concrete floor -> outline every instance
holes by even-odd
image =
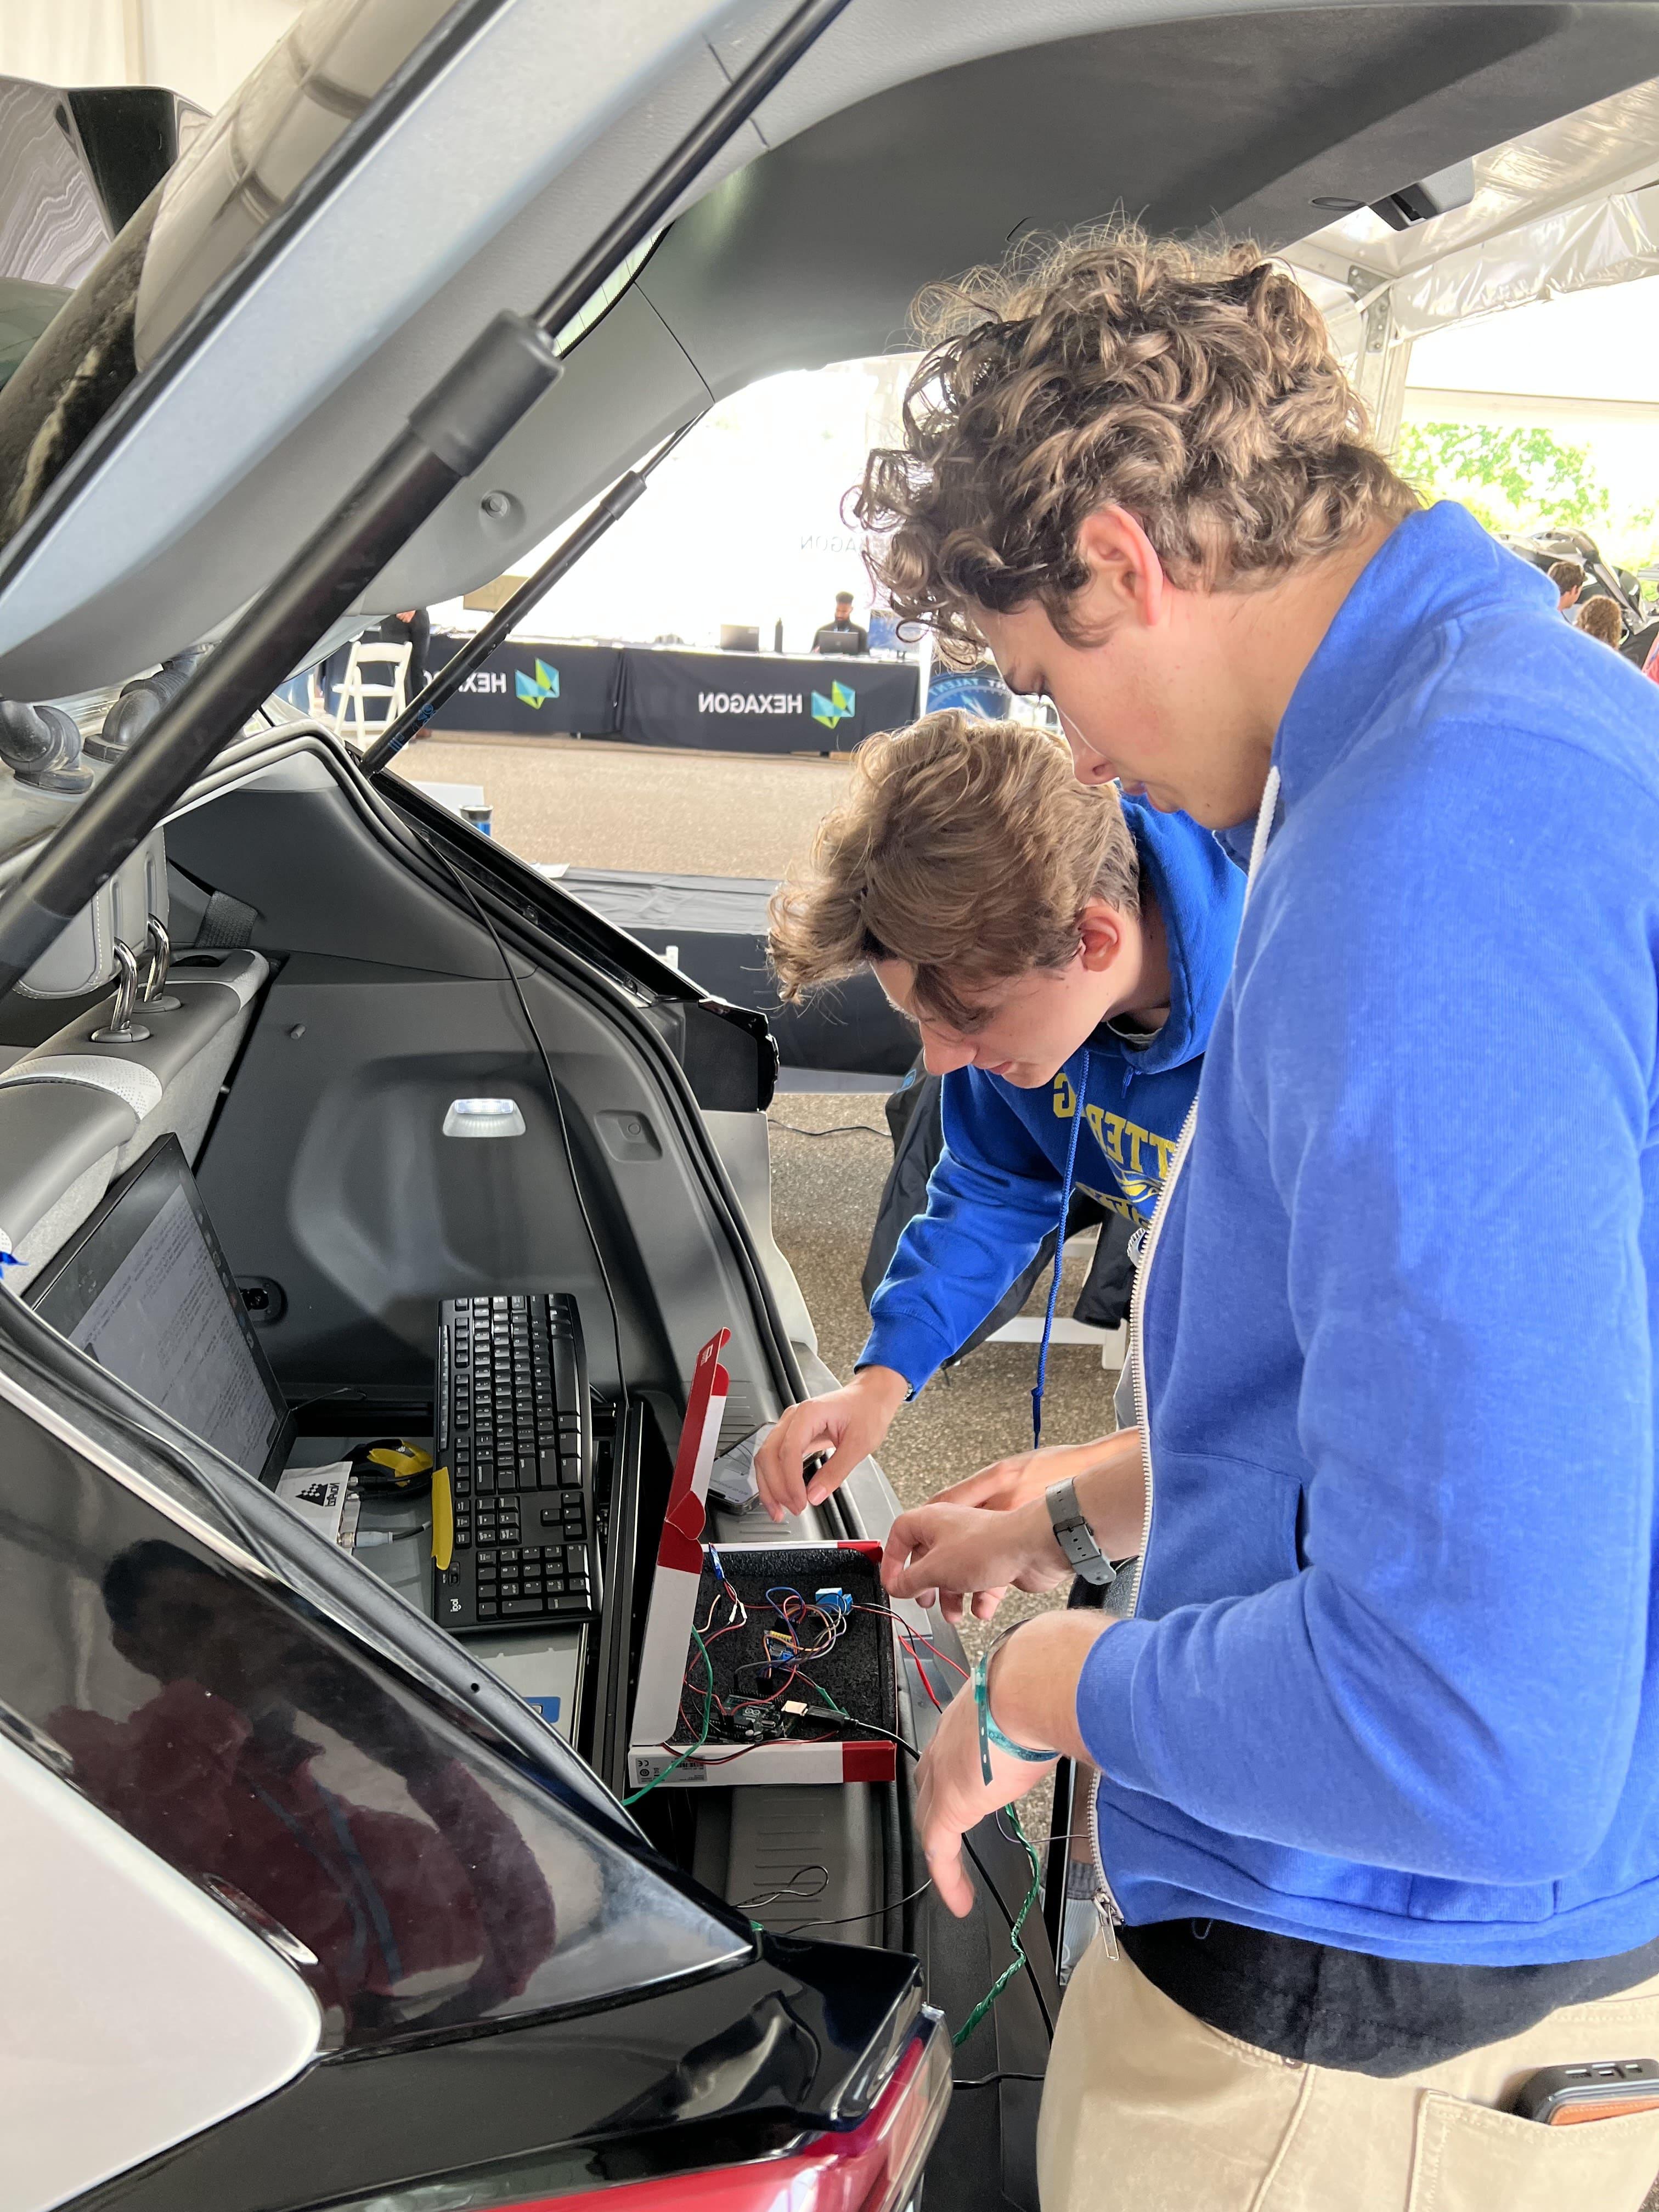
[[[838,1376],[848,1378],[869,1326],[859,1280],[891,1151],[879,1097],[864,1094],[811,1092],[781,1095],[771,1109],[774,1225],[776,1239],[794,1268],[817,1327],[821,1357]],[[958,1368],[942,1375],[897,1415],[881,1456],[902,1503],[921,1504],[946,1483],[1031,1444],[1030,1393],[1037,1358],[1034,1345],[983,1345]],[[1103,1374],[1095,1347],[1060,1346],[1050,1349],[1043,1431],[1048,1442],[1073,1440],[1111,1430],[1113,1375]],[[1068,1249],[1059,1311],[1067,1312],[1087,1272],[1091,1247],[1080,1237]],[[1027,1310],[1040,1313],[1046,1300],[1046,1280]]]
[[[410,744],[398,769],[412,781],[479,784],[494,810],[493,835],[533,863],[753,878],[780,876],[843,791],[850,771],[846,760],[715,755],[567,738],[543,739],[446,734]]]

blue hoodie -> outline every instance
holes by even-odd
[[[1140,1047],[1103,1026],[1046,1088],[1024,1090],[973,1067],[951,1072],[940,1087],[945,1149],[929,1180],[927,1210],[907,1226],[871,1306],[873,1329],[857,1364],[891,1367],[917,1391],[987,1317],[1066,1215],[1071,1188],[1085,1192],[1106,1209],[1136,1218],[1151,1215],[1196,1088],[1205,1045],[1230,971],[1243,904],[1243,878],[1212,834],[1182,815],[1164,816],[1127,799],[1123,811],[1137,845],[1142,876],[1162,911],[1170,970],[1171,1008],[1164,1024]]]
[[[1656,1335],[1659,1322],[1659,691],[1612,651],[1559,622],[1550,584],[1449,504],[1406,520],[1364,571],[1295,690],[1275,742],[1279,802],[1206,1058],[1192,1139],[1171,1180],[1137,1287],[1152,1498],[1137,1611],[1094,1646],[1078,1693],[1079,1727],[1098,1767],[1101,1856],[1129,1922],[1212,1916],[1389,1957],[1498,1965],[1608,1957],[1659,1936],[1659,1690],[1653,1629]]]

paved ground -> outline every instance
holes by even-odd
[[[798,1274],[818,1330],[821,1355],[838,1376],[848,1377],[869,1328],[859,1279],[890,1152],[880,1097],[814,1092],[781,1095],[771,1109],[775,1234]],[[945,1483],[1030,1444],[1030,1389],[1035,1376],[1036,1346],[993,1344],[981,1346],[960,1368],[943,1376],[898,1414],[881,1456],[903,1503],[921,1504]],[[1096,1348],[1060,1346],[1050,1350],[1044,1436],[1056,1442],[1110,1430],[1113,1376],[1103,1374]],[[1069,1250],[1060,1311],[1067,1311],[1085,1273],[1090,1253],[1080,1238]],[[1040,1312],[1046,1285],[1030,1309]]]
[[[493,833],[532,862],[752,878],[778,877],[844,789],[849,770],[844,761],[703,754],[586,740],[447,736],[408,746],[398,769],[414,781],[480,784],[494,810]]]

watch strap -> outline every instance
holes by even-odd
[[[1094,1587],[1109,1588],[1116,1579],[1116,1570],[1100,1547],[1078,1502],[1074,1479],[1066,1478],[1049,1486],[1044,1496],[1057,1541],[1073,1571],[1083,1580]]]

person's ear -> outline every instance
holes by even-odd
[[[1161,561],[1141,525],[1124,508],[1112,504],[1097,509],[1085,517],[1078,532],[1077,550],[1090,570],[1090,581],[1080,595],[1084,617],[1127,616],[1148,627],[1161,620],[1170,587]]]
[[[1090,900],[1079,921],[1079,955],[1084,968],[1093,974],[1108,970],[1120,957],[1125,940],[1124,918],[1120,911],[1101,900]]]

